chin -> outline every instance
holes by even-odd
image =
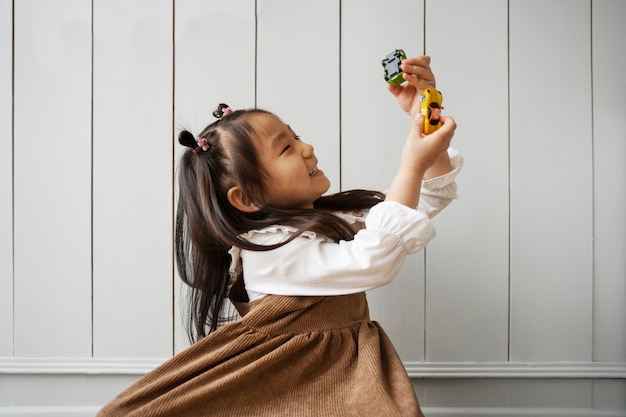
[[[324,194],[330,189],[331,183],[329,179],[325,177],[326,181],[326,185],[324,191],[321,193]]]

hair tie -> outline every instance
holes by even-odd
[[[201,149],[202,150],[206,152],[210,147],[206,139],[204,138],[199,138],[197,141],[197,145],[198,145],[193,151],[194,153],[198,153]]]
[[[219,119],[232,114],[234,112],[231,107],[224,103],[220,103],[217,108],[213,113],[213,116]]]

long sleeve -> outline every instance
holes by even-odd
[[[358,232],[353,240],[336,243],[311,233],[299,236],[289,243],[274,250],[261,252],[244,250],[240,251],[243,266],[246,289],[252,293],[286,295],[341,295],[359,292],[387,284],[393,279],[402,265],[407,254],[421,250],[436,233],[429,218],[423,213],[394,202],[381,202],[370,210],[365,222],[366,227]],[[266,245],[277,243],[286,239],[292,229],[285,227],[274,227],[265,229],[250,236],[249,240],[255,243]]]
[[[242,266],[246,288],[252,300],[268,294],[309,296],[320,295],[344,295],[364,291],[390,283],[395,277],[408,254],[421,250],[436,234],[430,219],[446,207],[456,196],[457,189],[455,179],[463,164],[463,158],[455,150],[449,150],[453,169],[449,174],[423,182],[420,200],[417,210],[395,202],[382,202],[373,207],[360,218],[352,218],[365,223],[350,241],[333,242],[312,232],[304,233],[285,245],[269,251],[250,251],[232,247],[231,254],[233,261],[231,271]],[[272,226],[262,230],[252,231],[242,237],[259,245],[270,245],[286,241],[296,230],[287,226]]]
[[[439,213],[453,201],[457,196],[457,185],[455,180],[463,166],[464,161],[462,155],[451,147],[448,151],[452,166],[452,171],[445,175],[427,180],[422,183],[420,198],[418,209],[423,212],[430,218],[432,218]]]

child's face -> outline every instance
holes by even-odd
[[[290,127],[273,116],[265,114],[255,114],[253,123],[260,139],[255,144],[259,159],[270,176],[264,186],[264,199],[267,204],[288,208],[313,208],[313,202],[327,191],[331,183],[317,165],[318,160],[314,154],[314,148],[300,140]]]

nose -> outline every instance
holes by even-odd
[[[311,145],[307,143],[303,142],[301,142],[302,146],[302,154],[304,158],[309,158],[313,155],[314,151],[314,147]]]

